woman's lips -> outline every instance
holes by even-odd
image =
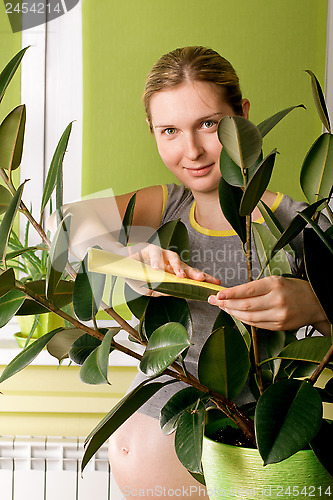
[[[198,177],[203,176],[210,172],[211,169],[213,168],[214,164],[211,164],[206,166],[194,168],[186,168],[185,166],[185,170],[191,175],[195,177]]]

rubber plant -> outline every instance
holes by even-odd
[[[239,428],[253,445],[258,448],[265,465],[281,461],[309,445],[328,472],[333,475],[332,453],[333,425],[323,414],[323,403],[333,401],[333,356],[332,337],[314,336],[310,328],[305,339],[297,340],[293,332],[269,332],[268,358],[260,359],[258,344],[258,332],[221,311],[199,357],[198,378],[187,371],[186,354],[191,343],[192,321],[186,299],[206,300],[212,291],[191,285],[163,283],[150,286],[171,296],[155,298],[137,294],[127,284],[123,284],[128,306],[139,323],[135,329],[123,319],[113,306],[112,291],[116,278],[112,281],[110,302],[104,302],[105,275],[89,271],[86,258],[74,268],[68,263],[68,245],[71,216],[62,217],[62,166],[70,135],[70,123],[60,139],[51,163],[40,208],[40,220],[36,222],[22,200],[25,182],[15,188],[11,173],[19,167],[22,155],[25,123],[25,108],[22,104],[9,113],[0,126],[0,202],[3,215],[0,228],[0,327],[4,326],[14,315],[41,314],[51,311],[66,321],[65,326],[48,331],[24,349],[7,365],[0,378],[1,383],[30,364],[45,346],[60,361],[67,357],[81,366],[81,380],[91,384],[108,383],[109,355],[116,349],[137,359],[141,370],[148,376],[147,380],[124,396],[87,437],[82,470],[98,449],[126,419],[162,387],[175,381],[184,381],[188,386],[174,395],[161,410],[160,422],[164,433],[176,433],[175,444],[178,457],[187,469],[202,481],[201,454],[205,426],[210,417],[209,402],[214,403],[219,413]],[[270,210],[260,199],[269,182],[274,166],[277,149],[263,157],[262,142],[267,133],[297,106],[285,109],[256,126],[242,117],[224,117],[219,124],[219,135],[223,148],[221,156],[221,180],[219,186],[221,209],[241,240],[248,263],[248,281],[253,279],[251,265],[251,243],[253,239],[264,276],[276,272],[308,280],[332,325],[333,321],[333,298],[331,291],[333,280],[333,217],[329,204],[332,195],[333,173],[333,143],[330,124],[324,98],[316,77],[309,70],[316,107],[326,130],[311,147],[301,168],[300,183],[310,206],[298,213],[284,231]],[[179,251],[189,250],[188,236],[184,225],[177,219],[164,225],[157,232],[161,246]],[[33,260],[41,248],[47,248],[48,255],[45,278],[30,281],[21,279],[17,271],[19,256],[28,256]],[[12,230],[18,212],[23,213],[40,236],[41,244],[34,249],[18,242]],[[51,243],[42,226],[43,214],[55,189],[58,229]],[[8,64],[0,76],[0,101],[26,50],[22,49]],[[292,253],[292,240],[301,233],[303,237],[303,257],[296,270],[292,271],[286,253]],[[128,204],[119,236],[120,243],[125,246],[129,243],[135,194]],[[256,403],[240,408],[232,401],[240,392],[249,378]],[[123,345],[116,339],[120,329],[125,330],[132,341],[144,347],[143,355]],[[99,328],[96,316],[101,308],[109,315],[111,327]],[[253,223],[251,214],[257,205],[261,211],[267,226]],[[318,388],[315,384],[325,367],[329,375],[325,388]],[[329,219],[324,230],[318,222],[319,213],[325,207]],[[170,381],[164,383],[158,379],[163,374],[171,375]],[[18,246],[14,252],[8,246],[14,238]]]

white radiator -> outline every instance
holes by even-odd
[[[0,437],[0,500],[119,500],[123,498],[111,475],[108,460],[107,445],[103,445],[86,467],[81,478],[81,462],[83,454],[83,438],[29,437]]]

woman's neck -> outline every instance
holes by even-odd
[[[197,192],[192,192],[196,203],[194,216],[197,223],[204,228],[214,230],[223,231],[231,229],[229,222],[226,219],[220,207],[218,189],[207,193]],[[262,198],[269,207],[273,206],[277,194],[266,190]],[[253,220],[257,219],[262,215],[257,207],[253,213]]]

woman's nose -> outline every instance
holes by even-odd
[[[189,159],[193,161],[200,157],[204,151],[204,149],[198,137],[195,136],[195,134],[191,134],[185,138],[185,156]]]

